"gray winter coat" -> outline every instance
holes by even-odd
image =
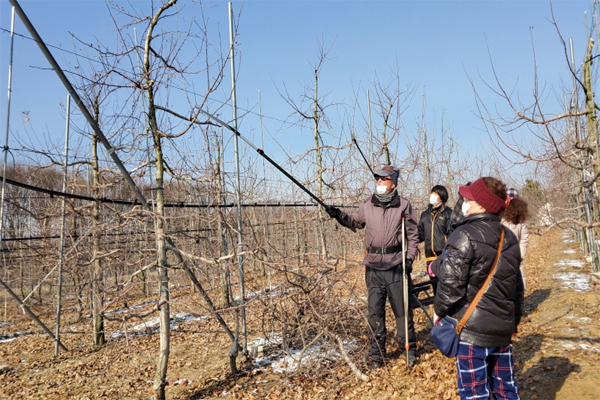
[[[360,229],[365,228],[365,236],[364,241],[367,251],[362,264],[378,270],[386,270],[402,264],[402,252],[387,254],[374,254],[368,252],[369,247],[382,247],[401,246],[401,239],[402,235],[401,228],[403,215],[405,219],[405,227],[407,243],[406,259],[412,261],[416,258],[418,251],[418,234],[416,214],[412,207],[410,201],[397,195],[392,201],[384,206],[373,194],[364,201],[354,213],[350,215],[342,211],[340,218],[354,227]]]

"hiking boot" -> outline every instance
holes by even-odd
[[[411,368],[417,363],[415,351],[414,349],[410,349],[408,352],[407,357],[407,365],[410,369]]]
[[[374,370],[382,367],[384,362],[372,361],[369,366],[369,370]]]

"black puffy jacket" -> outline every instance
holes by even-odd
[[[458,224],[446,243],[443,253],[432,265],[432,270],[439,279],[434,304],[435,312],[439,317],[450,316],[459,321],[485,281],[492,267],[496,254],[502,227],[499,216],[494,214],[485,213],[467,216]],[[523,283],[519,266],[521,258],[518,240],[509,229],[505,229],[505,236],[499,263],[489,286],[461,332],[461,340],[480,347],[496,347],[510,344],[512,334],[516,332],[521,316],[521,307],[523,299]]]
[[[445,205],[442,205],[434,209],[430,204],[427,209],[421,214],[418,226],[419,242],[425,242],[424,246],[425,254],[427,261],[433,261],[437,256],[441,255],[447,239],[451,232],[451,220],[452,210]]]

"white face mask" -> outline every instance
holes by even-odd
[[[441,201],[441,200],[437,194],[432,193],[429,198],[429,202],[430,204],[435,206],[442,202]]]
[[[468,214],[468,210],[470,209],[471,205],[469,204],[469,200],[465,198],[463,201],[462,207],[461,209],[464,216],[467,216]]]
[[[376,189],[377,194],[384,195],[382,194],[387,194],[388,190],[388,187],[386,186],[382,186],[378,185],[377,184]]]

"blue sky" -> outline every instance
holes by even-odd
[[[329,109],[333,134],[341,134],[340,115],[352,114],[357,125],[364,123],[353,107],[357,102],[364,110],[366,106],[365,88],[372,90],[375,76],[383,83],[390,82],[397,73],[402,87],[410,87],[416,93],[403,116],[405,134],[416,132],[416,123],[424,112],[426,125],[432,133],[440,129],[441,116],[466,153],[484,155],[489,149],[489,138],[475,112],[476,106],[471,79],[485,104],[505,116],[512,116],[503,100],[486,88],[483,80],[493,82],[490,54],[500,81],[526,104],[530,103],[534,77],[533,44],[535,48],[538,76],[549,112],[559,113],[564,88],[571,85],[563,49],[554,26],[548,21],[551,17],[550,2],[543,1],[266,1],[249,0],[244,3],[233,1],[236,16],[243,5],[239,19],[237,97],[241,115],[247,108],[258,113],[257,98],[260,89],[265,131],[265,150],[280,159],[282,147],[292,154],[299,154],[312,146],[311,130],[285,124],[292,111],[278,93],[285,88],[292,97],[300,98],[303,85],[312,85],[311,61],[316,58],[319,41],[330,49],[320,77],[320,92],[327,95],[326,101],[340,105]],[[36,47],[27,40],[19,38],[15,41],[11,114],[11,148],[16,146],[15,137],[19,136],[38,149],[63,145],[65,91],[53,72],[45,70],[47,64]],[[85,40],[96,37],[108,44],[114,39],[115,33],[104,2],[95,0],[34,1],[22,0],[20,4],[46,43],[65,49],[73,49],[72,33]],[[591,24],[592,1],[554,1],[552,5],[559,28],[566,40],[573,36],[577,63],[582,61],[586,39],[585,11]],[[10,5],[6,0],[0,3],[1,46],[0,87],[0,121],[2,142],[5,135],[9,49]],[[228,39],[227,1],[205,2],[211,38],[221,34],[222,46],[226,48]],[[240,130],[258,144],[259,140],[260,122],[256,115],[248,114],[240,122]],[[60,65],[66,66],[73,55],[51,48]],[[230,86],[228,77],[214,98],[226,99]],[[29,36],[17,17],[16,32]],[[402,136],[397,144],[400,159],[403,146]],[[141,9],[147,1],[130,1]],[[382,124],[374,117],[373,122],[376,129]],[[529,131],[523,131],[525,141],[530,135]]]

